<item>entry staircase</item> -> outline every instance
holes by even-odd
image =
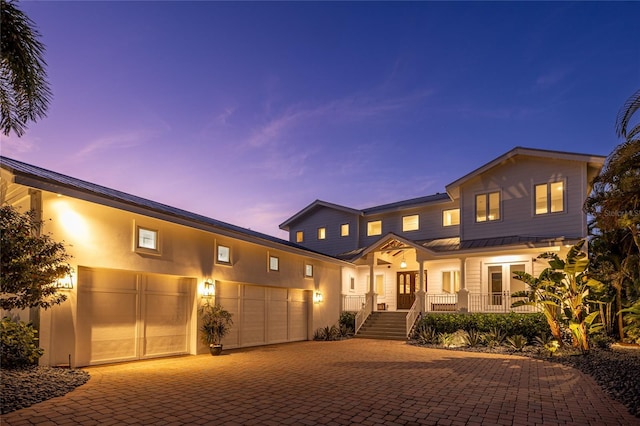
[[[407,312],[392,312],[376,311],[371,313],[355,336],[357,338],[362,338],[386,340],[407,340],[406,331],[406,322]]]

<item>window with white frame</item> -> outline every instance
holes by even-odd
[[[311,264],[305,264],[305,277],[309,278],[312,277],[313,277],[313,265]]]
[[[457,293],[460,289],[460,270],[455,270],[451,271],[442,271],[442,289],[444,293],[452,294]]]
[[[217,263],[227,264],[231,264],[230,249],[228,246],[221,245],[218,245],[217,248]]]
[[[324,227],[319,227],[317,231],[317,236],[318,240],[322,240],[326,239],[326,228]]]
[[[371,221],[367,223],[367,235],[370,236],[381,235],[382,233],[382,222],[381,220],[377,220],[375,221]]]
[[[144,252],[159,252],[159,234],[158,230],[137,226],[136,229],[136,250]]]
[[[419,230],[419,215],[409,215],[407,216],[403,216],[402,221],[403,219],[403,232]]]
[[[476,222],[482,222],[500,220],[500,192],[493,192],[476,195]]]
[[[443,216],[442,220],[443,226],[450,226],[459,225],[460,221],[460,209],[458,208],[456,209],[452,209],[444,210],[443,212]]]
[[[296,234],[296,242],[300,243],[303,242],[304,242],[304,232],[302,231],[297,231]]]
[[[555,182],[535,185],[535,215],[560,212],[564,211],[564,183],[561,181]]]
[[[275,256],[271,255],[269,255],[269,270],[272,271],[279,271],[279,258]]]
[[[347,223],[341,225],[341,236],[344,237],[349,236],[350,230],[349,224]]]

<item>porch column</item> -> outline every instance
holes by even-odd
[[[466,273],[465,275],[466,267],[466,257],[462,257],[460,260],[460,289],[458,293],[458,310],[461,312],[469,312],[469,292],[466,287]]]
[[[419,265],[419,278],[418,282],[419,284],[418,291],[416,291],[416,300],[418,300],[420,312],[423,313],[427,310],[425,309],[426,305],[426,289],[424,259],[416,253],[416,260]]]
[[[375,278],[374,274],[375,254],[372,254],[369,264],[369,291],[366,295],[366,299],[371,301],[371,307],[372,311],[377,311],[377,295],[375,292]]]

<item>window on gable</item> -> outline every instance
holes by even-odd
[[[136,250],[143,252],[159,253],[159,232],[155,230],[138,226],[136,228]]]
[[[381,219],[376,221],[371,221],[367,223],[367,235],[370,236],[381,235],[382,233],[382,223]]]
[[[454,209],[444,210],[443,213],[443,226],[448,226],[459,225],[460,221],[460,209],[458,208],[459,209]]]
[[[218,263],[229,264],[231,263],[230,256],[230,248],[226,246],[221,245],[217,245],[217,261]]]
[[[300,243],[303,242],[304,242],[304,232],[302,231],[297,231],[296,234],[296,242]]]
[[[318,240],[322,240],[326,239],[326,228],[324,227],[319,227],[317,231],[317,236]]]
[[[275,256],[270,255],[269,258],[269,270],[272,271],[279,271],[279,258]]]
[[[458,292],[460,288],[460,273],[459,269],[454,271],[443,271],[442,276],[442,288],[444,293],[454,294]]]
[[[410,231],[414,231],[419,229],[419,215],[408,215],[410,216],[405,216],[401,219],[403,219],[403,231],[405,232]]]
[[[492,192],[490,193],[480,194],[476,195],[476,222],[482,222],[500,220],[500,192]]]
[[[349,225],[348,223],[346,224],[342,224],[341,227],[341,236],[344,237],[349,236],[350,228],[349,230]]]
[[[562,181],[558,182],[555,182],[535,185],[535,215],[560,212],[564,211],[564,185]]]

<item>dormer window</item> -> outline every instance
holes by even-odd
[[[500,220],[500,192],[493,192],[476,195],[476,222],[483,222]]]

